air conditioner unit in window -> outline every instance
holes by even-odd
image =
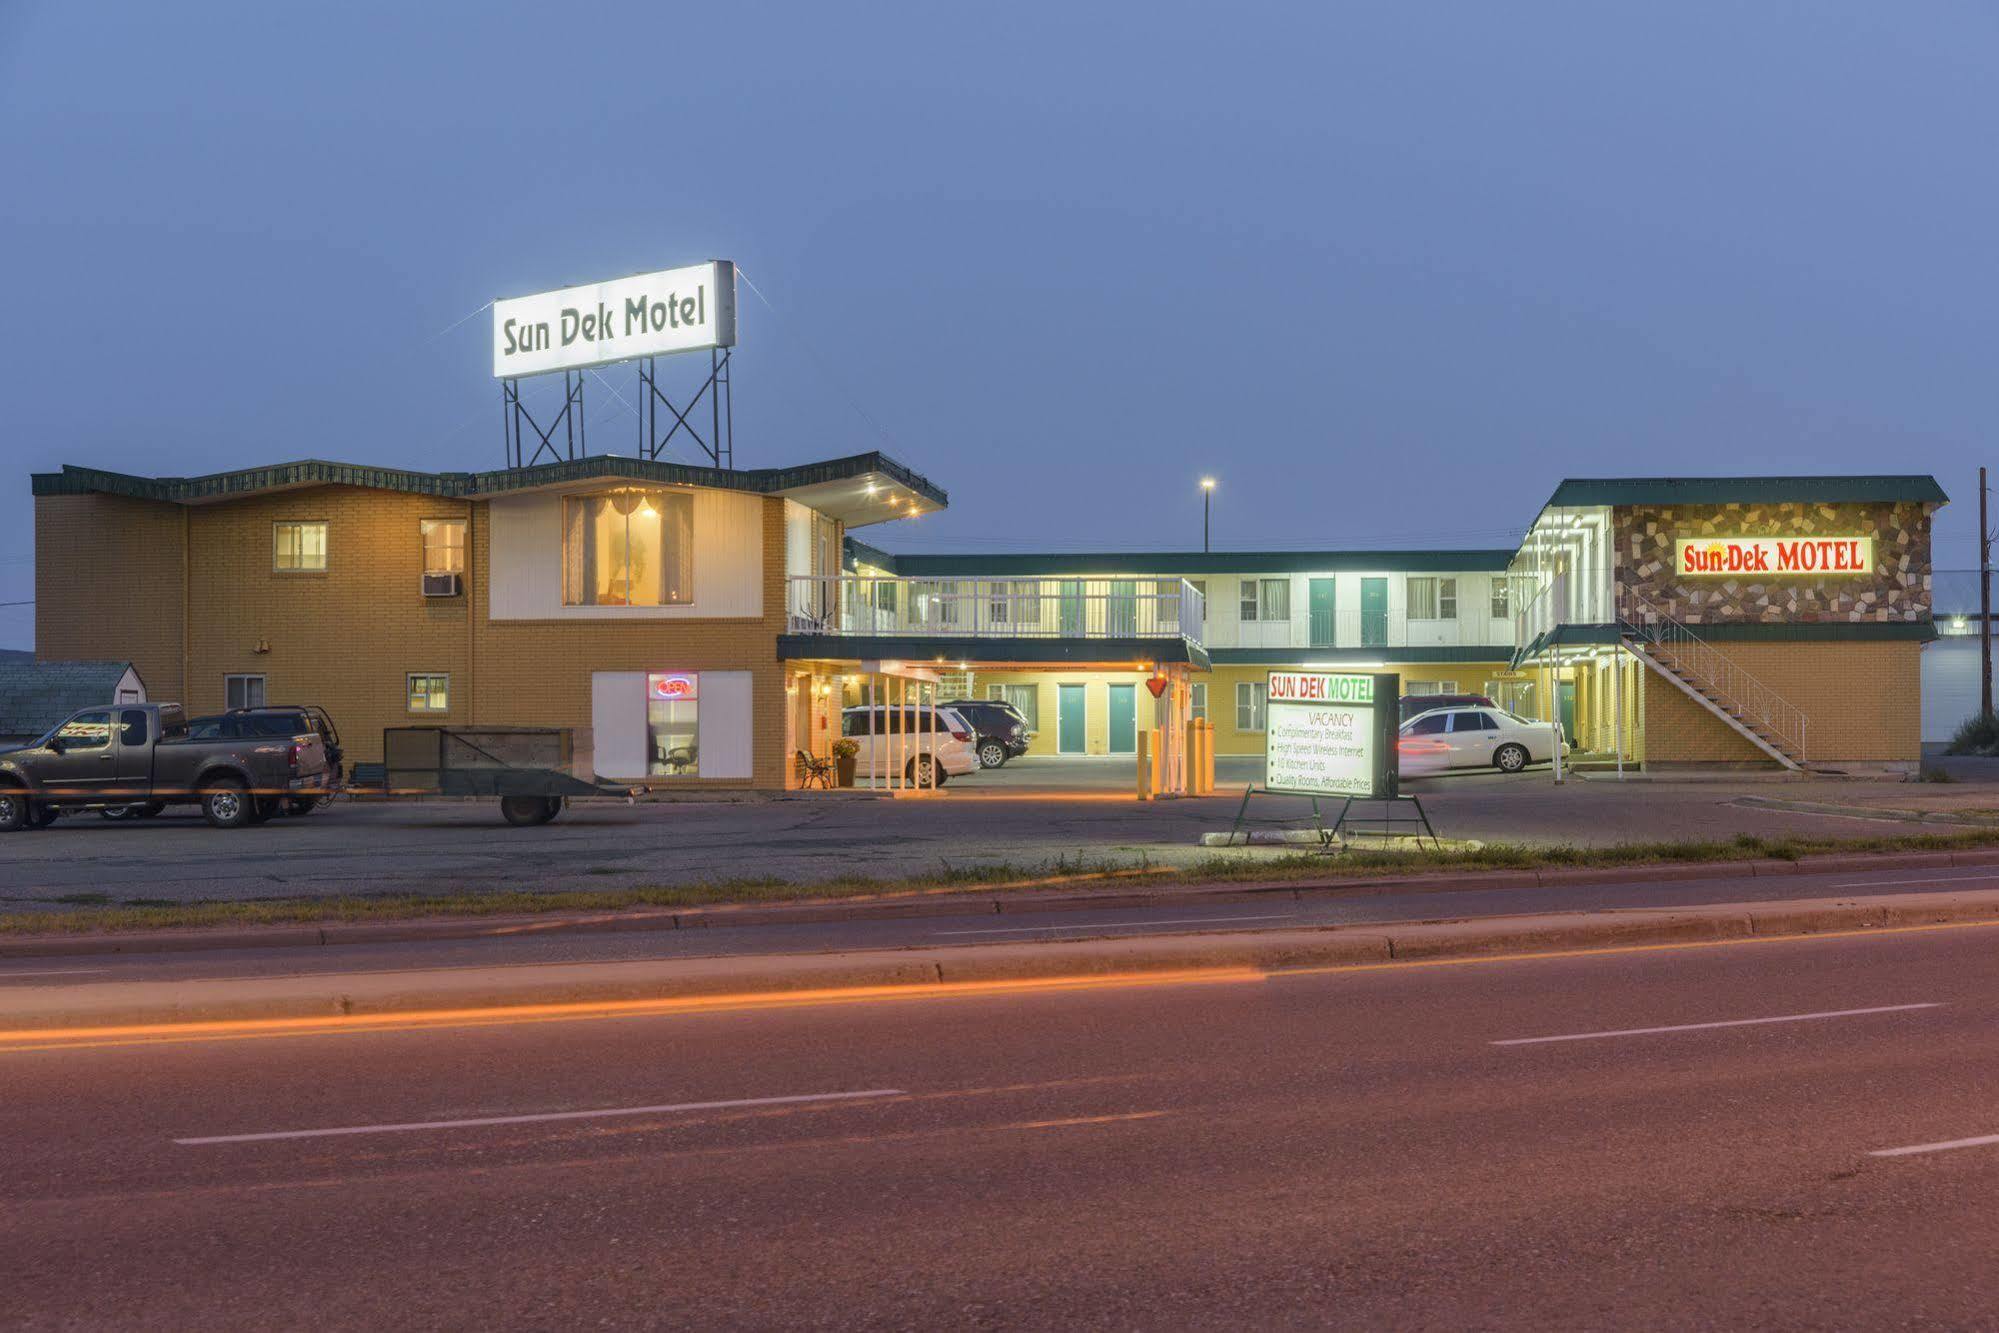
[[[425,573],[422,578],[422,592],[425,597],[454,597],[462,594],[462,575],[458,573]]]

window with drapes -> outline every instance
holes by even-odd
[[[629,606],[692,605],[693,497],[688,492],[659,489],[628,488],[590,495],[564,498],[563,599],[566,605]]]

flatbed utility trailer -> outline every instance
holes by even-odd
[[[556,818],[571,796],[613,796],[635,801],[644,788],[603,784],[579,778],[572,773],[573,733],[567,728],[459,727],[437,725],[384,728],[381,795],[390,799],[414,797],[498,798],[503,819],[516,826],[542,825]],[[357,778],[348,790],[358,796],[364,792]]]

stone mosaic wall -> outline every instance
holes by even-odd
[[[1619,507],[1612,511],[1616,556],[1614,575],[1617,604],[1622,607],[1631,591],[1682,623],[1882,623],[1926,621],[1931,615],[1931,505],[1906,502],[1875,504],[1820,504],[1800,503]],[[1747,537],[1864,536],[1874,537],[1876,569],[1871,577],[1678,578],[1675,543],[1685,537]]]

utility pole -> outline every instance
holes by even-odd
[[[1987,469],[1982,466],[1979,470],[1980,584],[1980,695],[1981,717],[1990,718],[1993,713],[1991,598],[1991,559],[1992,533],[1988,520],[1988,500]]]

